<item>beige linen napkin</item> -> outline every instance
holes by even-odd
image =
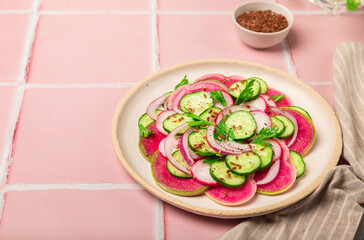
[[[219,238],[220,240],[247,239],[271,240],[294,239],[353,239],[356,233],[364,211],[364,93],[364,44],[351,42],[339,44],[335,51],[334,62],[334,82],[335,110],[343,132],[343,152],[342,157],[351,165],[340,165],[329,171],[319,188],[305,199],[290,207],[275,213],[247,219]],[[363,230],[359,229],[358,233],[363,234]]]

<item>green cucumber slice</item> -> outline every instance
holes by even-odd
[[[212,162],[210,169],[210,174],[214,180],[221,184],[221,185],[232,188],[238,187],[242,185],[243,185],[246,180],[246,176],[239,175],[232,173],[228,167],[226,166],[225,161],[217,161],[213,163]]]
[[[185,179],[192,178],[192,176],[185,173],[181,171],[177,168],[169,161],[167,159],[166,165],[168,172],[172,175],[179,178],[183,178]]]
[[[206,137],[206,129],[198,129],[198,130],[191,133],[188,137],[188,142],[191,149],[197,154],[201,156],[212,156],[216,154],[216,153],[210,146],[207,142]]]
[[[146,114],[148,113],[144,113],[139,119],[138,121],[138,125],[140,124],[146,128],[147,127],[152,123],[155,121]],[[161,113],[163,110],[156,109],[158,110],[154,111],[157,113],[158,116],[160,112]]]
[[[272,127],[280,129],[279,130],[277,134],[278,135],[282,134],[283,133],[285,129],[285,125],[284,125],[283,121],[282,121],[279,119],[273,116],[270,116],[270,117],[272,121]]]
[[[171,132],[172,131],[179,126],[187,122],[192,121],[194,120],[185,114],[173,114],[165,119],[163,122],[163,127],[167,132]],[[188,129],[186,129],[183,131],[178,133],[181,134]]]
[[[220,111],[221,113],[221,109],[217,107],[212,107],[205,110],[205,111],[201,113],[199,117],[206,121],[211,123],[215,123],[216,116],[217,116]]]
[[[268,88],[268,86],[266,82],[262,79],[258,77],[251,77],[245,80],[255,80],[259,82],[261,86],[260,94],[261,92],[261,94],[265,94],[267,92]]]
[[[292,164],[295,168],[297,173],[296,178],[296,179],[300,177],[304,174],[305,170],[305,163],[302,156],[298,153],[294,151],[290,150],[290,157],[289,159]]]
[[[253,151],[254,152],[259,155],[259,156],[261,160],[261,164],[259,170],[264,170],[270,166],[272,162],[273,156],[273,151],[271,146],[267,146],[262,144],[255,144],[255,147]]]
[[[308,112],[302,108],[297,106],[287,106],[289,107],[285,107],[293,110],[294,110],[300,113],[309,119],[312,120],[312,119]]]
[[[199,115],[208,108],[209,108],[213,106],[213,100],[211,97],[210,93],[202,91],[198,91],[200,92],[194,92],[187,94],[181,98],[179,105],[180,109],[184,112],[190,112],[198,116]]]
[[[225,122],[227,129],[232,128],[234,135],[234,140],[245,140],[250,138],[255,134],[257,127],[257,125],[253,116],[251,113],[244,110],[240,110],[232,113],[226,118]]]
[[[276,136],[279,138],[286,138],[292,135],[295,129],[295,127],[291,120],[285,116],[281,115],[276,115],[274,116],[283,122],[285,127],[283,132],[280,134]]]
[[[259,156],[259,155],[254,152],[248,152],[238,155],[227,155],[226,160],[226,164],[229,169],[234,173],[238,175],[246,175],[251,173],[260,168],[261,164],[261,160]]]
[[[246,84],[246,80],[242,81],[240,81],[233,84],[229,87],[229,94],[235,98],[239,98],[238,97],[240,94],[245,88]],[[247,101],[250,101],[255,99],[258,98],[261,91],[261,85],[259,81],[253,80],[254,82],[252,87],[253,89],[253,93],[251,98],[247,99]]]

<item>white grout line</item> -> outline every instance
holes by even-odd
[[[14,86],[18,86],[21,85],[17,82],[3,82],[5,83],[0,83],[0,87]]]
[[[5,192],[14,191],[24,191],[45,190],[120,190],[141,189],[145,189],[137,183],[133,184],[109,184],[105,183],[103,184],[22,184],[6,185],[4,190]]]
[[[30,9],[18,10],[10,10],[2,9],[4,10],[0,10],[0,14],[5,14],[3,15],[10,14],[22,14],[33,13],[34,11],[34,9]]]
[[[292,59],[291,52],[287,39],[284,39],[281,44],[283,51],[286,64],[287,68],[287,71],[292,75],[296,77],[297,77],[297,72],[296,68]]]
[[[129,88],[135,85],[135,82],[126,82],[124,83],[53,83],[49,84],[45,83],[46,84],[34,83],[27,83],[26,86],[27,89],[38,88]]]
[[[139,15],[150,14],[150,11],[128,11],[108,10],[97,10],[93,11],[87,10],[77,10],[79,11],[73,10],[69,11],[55,10],[42,10],[38,12],[43,15]]]
[[[232,14],[233,11],[157,11],[157,14],[176,15],[228,15]]]

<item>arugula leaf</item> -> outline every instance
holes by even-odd
[[[210,90],[211,97],[215,100],[219,102],[224,106],[222,107],[226,107],[226,101],[222,94],[221,89],[219,92],[215,90],[211,91]]]
[[[283,95],[270,95],[270,96],[275,102],[279,102],[278,101],[285,98],[285,96]]]
[[[186,115],[194,120],[195,121],[185,122],[188,123],[190,127],[206,125],[214,125],[214,124],[207,121],[192,113],[193,112],[190,112],[186,113]]]
[[[147,137],[154,132],[152,131],[154,130],[149,130],[145,128],[142,124],[139,124],[139,137]]]
[[[346,0],[347,5],[347,9],[351,11],[357,10],[356,9],[360,4],[358,0]]]
[[[235,102],[235,105],[240,105],[241,103],[245,102],[250,98],[253,96],[253,91],[254,93],[253,86],[255,80],[251,79],[253,80],[246,80],[246,84],[244,89],[241,92]]]
[[[212,157],[206,158],[204,161],[204,163],[209,164],[211,164],[217,161],[218,161],[222,159],[216,156],[214,156]]]
[[[279,132],[279,129],[274,127],[269,127],[271,128],[262,128],[259,132],[256,137],[251,143],[256,143],[265,144],[270,146],[271,145],[268,140],[267,142],[265,139],[273,138],[276,137]]]
[[[233,141],[234,136],[233,129],[231,128],[227,129],[227,127],[225,123],[221,121],[217,124],[215,136],[215,138],[220,141],[229,140],[229,141]]]
[[[187,78],[187,75],[183,76],[185,77],[180,81],[181,82],[177,84],[174,89],[175,90],[181,86],[188,84],[189,82]]]

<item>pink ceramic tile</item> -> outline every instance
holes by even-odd
[[[0,70],[0,82],[13,82],[17,81],[20,76],[23,60],[25,56],[24,50],[26,41],[26,36],[28,32],[30,21],[30,14],[1,14],[0,17]]]
[[[13,164],[10,171],[8,184],[25,183],[135,183],[122,166],[114,152],[111,137],[111,124],[114,110],[127,89],[30,89],[26,92],[16,135]]]
[[[31,9],[32,7],[33,0],[3,0],[1,1],[0,2],[0,9],[5,10],[14,10],[27,9]]]
[[[197,215],[177,208],[168,204],[165,204],[165,231],[166,239],[176,240],[191,239],[208,240],[212,239],[216,239],[223,234],[243,221],[242,219],[220,219],[208,217]]]
[[[311,87],[321,95],[334,110],[334,86],[332,85],[311,85]]]
[[[159,0],[159,10],[164,11],[232,11],[239,5],[245,2],[247,2],[250,0],[232,0],[228,1],[214,0],[186,0],[182,1],[178,0]]]
[[[323,9],[310,2],[309,0],[294,0],[296,1],[288,0],[275,0],[279,3],[285,6],[291,10],[294,11],[323,11]]]
[[[150,10],[150,1],[148,0],[129,1],[111,0],[102,0],[104,1],[96,0],[76,0],[78,1],[70,0],[45,0],[42,6],[41,10],[99,10],[119,10],[123,11],[138,10]]]
[[[7,144],[7,137],[10,132],[10,121],[11,115],[13,112],[16,94],[16,87],[0,87],[0,141],[0,160],[1,162],[4,152],[4,150]]]
[[[116,190],[112,191],[104,190],[95,191],[75,190],[46,190],[42,191],[10,192],[6,193],[5,198],[6,203],[4,208],[2,220],[0,224],[0,238],[5,240],[14,239],[20,239],[24,240],[33,239],[51,239],[55,240],[60,239],[64,240],[71,239],[153,239],[153,213],[154,199],[152,195],[143,190]]]
[[[131,82],[140,80],[151,72],[151,53],[150,16],[146,15],[41,15],[38,30],[38,34],[35,43],[34,56],[31,62],[31,67],[29,75],[29,82],[44,83],[102,83]]]
[[[361,24],[364,20],[364,14],[359,14],[357,15],[343,15],[339,16],[321,15],[299,15],[295,16],[295,22],[292,28],[291,33],[288,37],[291,49],[292,56],[296,66],[298,77],[302,80],[308,82],[325,82],[333,80],[333,59],[335,48],[340,42],[349,41],[353,41],[362,42],[364,39],[363,25]],[[333,31],[326,31],[330,29]]]
[[[239,40],[233,26],[231,15],[167,15],[163,14],[159,16],[160,44],[160,61],[162,68],[174,64],[197,59],[216,58],[227,58],[245,60],[256,62],[272,66],[286,71],[286,67],[283,53],[280,45],[264,50],[258,50],[250,48]]]

